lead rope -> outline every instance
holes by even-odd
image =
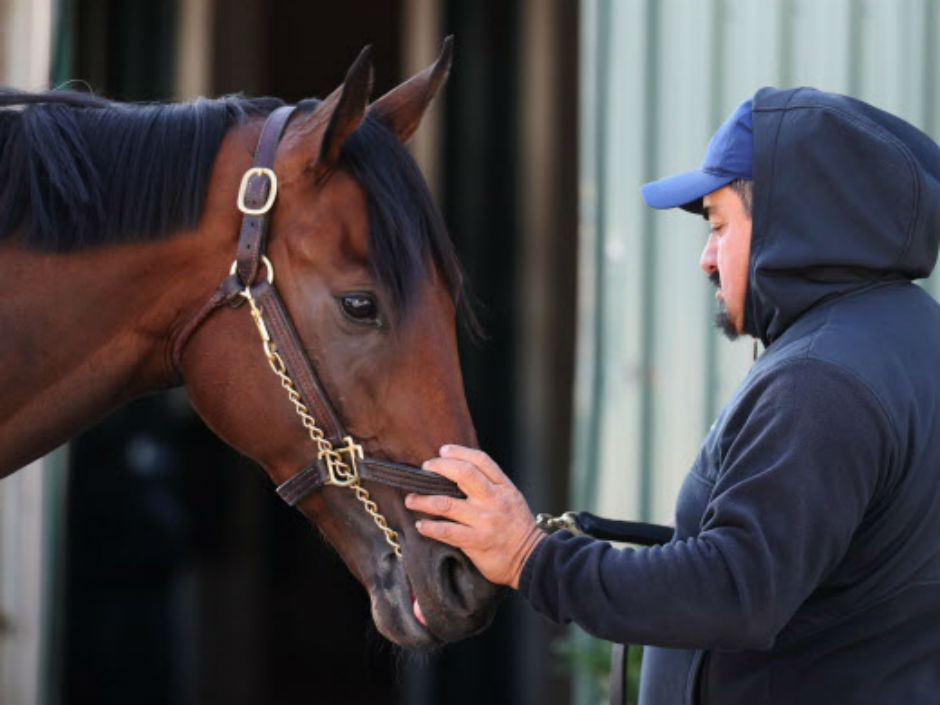
[[[344,438],[345,445],[337,450],[319,427],[301,398],[274,343],[271,338],[250,288],[246,286],[239,294],[248,302],[252,316],[262,341],[264,353],[273,372],[277,375],[304,427],[318,449],[318,461],[324,461],[330,477],[329,484],[350,488],[383,534],[386,542],[392,547],[397,558],[402,558],[402,550],[397,532],[391,528],[367,490],[362,486],[355,459],[364,457],[362,449],[349,435]],[[267,269],[269,283],[273,283],[273,267],[268,257],[262,257]],[[343,459],[342,453],[348,454],[349,462]]]

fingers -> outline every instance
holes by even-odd
[[[435,458],[425,462],[422,467],[437,473],[455,482],[467,497],[477,497],[484,496],[490,489],[490,481],[480,469],[470,462],[453,458]]]
[[[475,449],[453,444],[441,446],[440,453],[443,458],[454,459],[469,463],[478,468],[493,484],[501,484],[509,480],[496,462],[487,454],[481,450]]]
[[[448,496],[427,496],[412,493],[406,496],[405,505],[410,510],[441,517],[463,524],[469,524],[473,516],[473,509],[467,501]]]
[[[418,532],[426,537],[460,548],[465,548],[473,545],[475,540],[474,531],[469,527],[454,522],[426,520],[418,520],[415,525]]]

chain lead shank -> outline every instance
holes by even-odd
[[[398,558],[402,558],[402,550],[397,532],[391,528],[367,490],[362,486],[356,461],[363,457],[363,450],[349,435],[344,438],[345,445],[337,448],[328,440],[309,411],[289,374],[286,364],[278,352],[265,324],[262,313],[247,285],[240,294],[249,304],[251,314],[261,338],[264,352],[271,369],[277,375],[311,440],[316,444],[318,451],[317,457],[327,468],[329,479],[326,484],[350,488],[354,493],[376,525],[383,533],[385,540],[393,549]],[[268,258],[264,256],[263,261],[267,268],[269,280],[273,280],[273,267]]]

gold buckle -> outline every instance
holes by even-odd
[[[262,215],[268,212],[276,199],[278,186],[277,183],[277,177],[272,169],[264,167],[252,167],[245,172],[242,178],[237,199],[237,207],[244,215]],[[251,208],[246,205],[244,201],[249,181],[254,176],[267,176],[269,183],[269,193],[266,201],[260,208]]]
[[[320,456],[325,462],[329,478],[325,484],[343,487],[352,485],[358,481],[359,475],[356,461],[357,457],[361,459],[364,455],[361,445],[355,443],[349,435],[343,438],[345,445],[334,449],[332,453],[321,451]],[[338,459],[338,455],[346,453],[348,457],[348,463]]]

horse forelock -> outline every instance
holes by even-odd
[[[458,308],[458,314],[470,333],[476,334],[480,331],[465,293],[465,282],[459,262],[442,216],[435,204],[419,168],[397,136],[376,118],[368,114],[344,143],[340,158],[364,188],[368,197],[370,233],[369,238],[369,258],[380,287],[388,294],[396,310],[405,314],[420,285],[431,273],[431,267],[437,266]]]

